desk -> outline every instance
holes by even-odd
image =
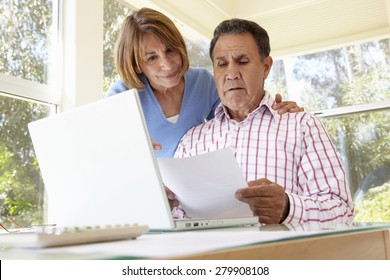
[[[329,260],[336,259],[359,259],[390,260],[390,224],[357,224],[332,228],[326,228],[310,224],[302,224],[300,225],[275,225],[256,227],[215,229],[172,233],[155,233],[145,234],[135,240],[129,240],[53,248],[39,249],[29,249],[3,248],[0,254],[0,259],[150,259],[183,259],[188,260],[211,259],[241,259],[245,260],[254,259],[269,259],[273,260],[284,259],[325,259]]]
[[[382,230],[374,230],[358,232],[341,233],[317,236],[307,236],[303,238],[296,238],[292,240],[271,242],[267,244],[262,244],[247,246],[239,248],[199,254],[185,257],[185,259],[192,260],[206,259],[209,260],[227,259],[237,260],[241,259],[252,260],[258,259],[281,260],[390,260],[390,232],[387,228]]]

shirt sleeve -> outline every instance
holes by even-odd
[[[303,148],[301,158],[298,174],[298,186],[302,191],[302,195],[287,193],[290,201],[290,213],[283,223],[296,223],[313,221],[316,222],[329,222],[334,221],[347,223],[352,221],[354,216],[354,210],[349,188],[346,181],[346,175],[340,159],[334,146],[324,127],[317,117],[311,116],[303,120],[301,135]]]

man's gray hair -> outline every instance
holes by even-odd
[[[211,60],[213,61],[213,53],[215,45],[220,36],[231,34],[237,34],[250,33],[255,40],[259,51],[260,56],[262,60],[269,56],[271,50],[270,47],[269,38],[268,34],[265,29],[256,23],[252,21],[237,18],[233,18],[222,22],[218,25],[214,31],[213,39],[211,40],[209,52]]]

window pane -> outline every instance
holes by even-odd
[[[48,84],[48,69],[50,40],[52,32],[53,4],[53,0],[44,0],[40,1],[30,0],[21,0],[17,1],[11,0],[0,0],[0,54],[0,73],[2,73],[37,82],[44,84]]]
[[[27,124],[32,121],[48,116],[53,107],[51,106],[14,98],[0,94],[0,108],[1,112],[0,119],[0,216],[2,223],[12,228],[17,226],[7,218],[8,215],[12,216],[17,223],[22,225],[41,224],[44,220],[44,188],[40,173],[29,134]]]
[[[356,205],[357,214],[356,221],[370,222],[379,221],[390,221],[390,130],[390,110],[384,111],[353,114],[343,117],[334,117],[322,119],[322,120],[328,131],[339,152],[346,170],[351,192],[354,198]]]
[[[324,110],[334,108],[371,103],[375,103],[390,99],[390,39],[384,39],[379,41],[374,41],[352,45],[347,47],[295,57],[286,58],[282,60],[275,61],[269,77],[266,88],[271,91],[282,93],[287,99],[296,101],[310,111]]]
[[[191,39],[183,34],[184,40],[185,38],[187,50],[190,63],[190,66],[195,67],[200,67],[204,68],[208,70],[212,73],[213,72],[213,68],[210,57],[209,56],[209,42],[206,42],[200,39],[196,41]]]
[[[3,78],[8,75],[13,79],[5,79],[6,84],[0,84],[0,215],[1,223],[12,228],[18,224],[24,226],[35,224],[40,224],[45,220],[44,205],[44,187],[28,131],[27,124],[32,121],[48,116],[50,112],[55,110],[55,106],[42,103],[41,97],[46,95],[46,86],[50,81],[49,72],[52,76],[54,71],[49,71],[50,57],[54,57],[51,42],[56,42],[57,30],[57,17],[55,13],[57,5],[57,0],[45,0],[41,1],[29,0],[0,0],[0,60],[0,72]],[[35,101],[16,96],[31,96]]]
[[[106,92],[110,87],[119,77],[119,75],[115,65],[114,54],[115,44],[122,24],[124,20],[131,10],[130,8],[122,4],[118,1],[104,0],[104,41],[103,45],[104,53],[104,66],[103,64],[104,72],[103,91]]]

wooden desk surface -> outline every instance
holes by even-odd
[[[258,259],[269,260],[390,260],[390,231],[385,229],[383,230],[376,230],[364,232],[354,232],[341,234],[312,237],[307,237],[303,239],[284,241],[280,241],[272,243],[255,245],[241,248],[231,249],[182,257],[177,259],[196,260],[219,260],[223,259],[230,260],[254,260]]]

